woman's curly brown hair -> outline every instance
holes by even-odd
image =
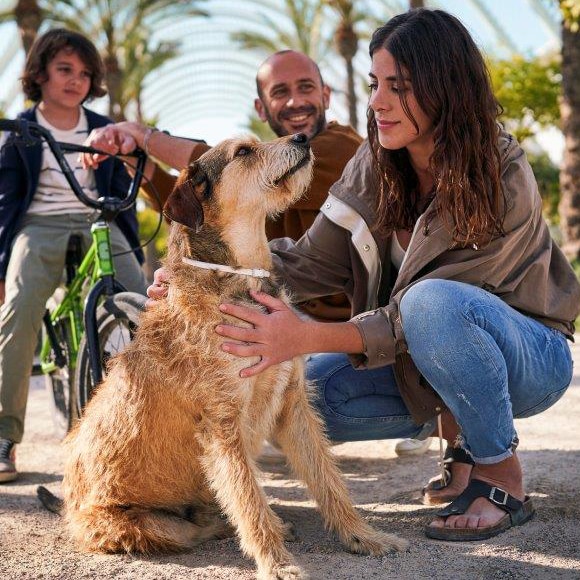
[[[81,59],[91,74],[91,85],[85,100],[104,96],[107,92],[104,86],[104,79],[105,69],[101,58],[94,44],[83,35],[66,29],[52,29],[36,39],[28,55],[23,75],[21,79],[24,95],[31,100],[38,103],[42,98],[41,84],[47,80],[47,66],[61,50],[73,52]]]
[[[395,59],[397,80],[403,85],[403,77],[410,78],[413,92],[418,104],[433,122],[434,151],[430,159],[430,169],[435,179],[435,207],[426,217],[428,224],[435,210],[449,226],[455,242],[462,246],[474,244],[481,245],[502,234],[505,205],[500,176],[499,127],[497,121],[501,108],[493,93],[488,71],[481,54],[468,32],[458,19],[441,10],[415,9],[395,17],[374,32],[369,47],[371,59],[376,50],[386,49]],[[406,149],[388,150],[381,147],[373,110],[369,107],[367,112],[369,140],[381,186],[376,228],[387,233],[400,229],[412,230],[418,216],[418,182]],[[418,131],[418,126],[402,94],[400,98],[403,109]]]

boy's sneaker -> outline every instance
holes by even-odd
[[[404,439],[398,442],[395,446],[395,451],[398,456],[407,456],[420,455],[426,453],[429,449],[431,442],[431,438],[428,438],[424,440],[412,439]]]
[[[10,440],[0,438],[0,483],[12,481],[16,479],[18,475],[15,465],[15,452],[16,444]]]

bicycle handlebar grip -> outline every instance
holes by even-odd
[[[5,131],[20,132],[22,128],[22,122],[17,120],[5,119],[0,119],[0,131]]]

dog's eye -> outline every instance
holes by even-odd
[[[241,146],[243,147],[238,148],[235,153],[235,156],[245,156],[251,153],[251,149],[249,147],[245,147]]]

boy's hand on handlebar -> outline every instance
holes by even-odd
[[[146,303],[146,309],[154,306],[157,301],[166,298],[168,292],[169,280],[167,273],[163,268],[159,268],[154,273],[154,282],[147,289],[147,295],[149,299]]]

